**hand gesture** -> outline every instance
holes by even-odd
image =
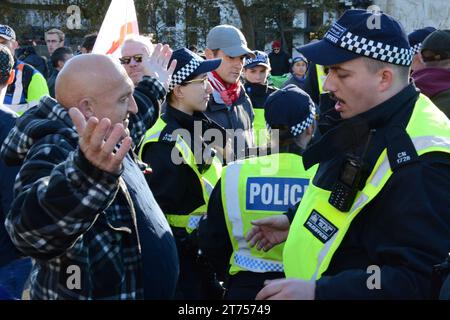
[[[154,47],[154,50],[152,54],[148,59],[143,61],[144,75],[153,77],[159,80],[167,90],[169,86],[172,76],[176,66],[176,60],[173,60],[169,67],[168,66],[170,59],[172,55],[172,51],[168,45],[163,45],[159,43]]]
[[[79,146],[84,155],[91,164],[104,171],[111,173],[116,173],[120,172],[122,162],[131,147],[131,137],[121,138],[127,134],[121,122],[111,127],[111,121],[105,117],[99,121],[96,117],[90,117],[86,123],[84,115],[76,108],[74,107],[69,109],[69,114],[75,126],[79,136]],[[120,148],[114,153],[116,145],[122,141]]]
[[[258,220],[252,221],[253,226],[247,234],[246,239],[249,243],[250,247],[257,245],[257,249],[267,251],[276,245],[284,242],[287,238],[290,226],[289,219],[284,215],[282,214]]]

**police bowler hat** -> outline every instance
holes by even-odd
[[[313,123],[316,116],[315,107],[314,103],[306,92],[296,86],[297,85],[290,84],[284,88],[273,92],[267,99],[264,108],[264,114],[267,126],[270,128],[285,126],[289,127],[290,132],[294,137],[302,133]]]
[[[194,78],[199,75],[205,73],[212,71],[216,69],[220,66],[222,59],[205,60],[193,52],[186,48],[180,48],[182,49],[175,50],[172,54],[169,64],[175,59],[177,60],[177,64],[172,77],[171,81],[169,85],[169,91],[173,90],[176,85],[179,85]]]
[[[297,49],[310,60],[319,65],[332,65],[339,64],[360,57],[366,57],[397,65],[406,66],[410,66],[413,58],[413,54],[409,44],[407,36],[401,24],[392,17],[386,14],[357,9],[347,10],[339,20],[335,22],[320,41],[303,46]]]

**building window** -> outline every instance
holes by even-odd
[[[207,8],[209,21],[211,26],[221,25],[220,24],[220,8],[218,7],[209,7]]]
[[[165,11],[166,15],[165,18],[166,26],[169,27],[175,27],[176,23],[176,9],[173,7],[167,7]]]
[[[323,25],[323,12],[320,10],[316,9],[312,9],[308,11],[309,15],[309,26],[312,27],[319,27]]]

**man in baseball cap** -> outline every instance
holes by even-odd
[[[342,119],[330,119],[325,113],[319,116],[330,123],[330,129],[302,155],[305,169],[319,163],[318,170],[301,201],[292,223],[266,224],[265,232],[271,227],[279,234],[271,237],[259,237],[266,248],[286,240],[283,253],[283,263],[286,279],[268,281],[266,287],[259,292],[257,299],[430,299],[431,266],[439,263],[447,255],[450,244],[448,233],[450,226],[450,199],[444,190],[450,190],[450,123],[447,117],[409,81],[409,71],[413,56],[405,31],[397,20],[383,13],[360,10],[348,10],[331,27],[322,40],[305,46],[300,50],[311,62],[330,67],[323,87],[336,101],[335,109]],[[374,264],[379,277],[374,283],[367,280]]]
[[[436,30],[427,37],[423,42],[421,50],[421,57],[424,64],[424,68],[416,71],[411,74],[417,87],[427,96],[450,118],[450,30]]]
[[[210,30],[207,36],[205,55],[208,60],[213,59],[221,58],[222,62],[216,70],[208,73],[209,80],[213,88],[212,97],[209,101],[207,109],[205,113],[213,120],[226,129],[232,129],[234,133],[233,141],[235,158],[244,158],[250,148],[254,146],[253,138],[252,125],[254,116],[251,102],[240,82],[240,78],[243,67],[245,57],[256,57],[253,53],[247,46],[247,42],[241,31],[235,27],[230,25],[218,25]]]
[[[437,29],[433,27],[424,27],[426,28],[417,29],[412,32],[408,35],[408,39],[412,50],[414,55],[413,61],[411,67],[412,72],[416,71],[425,67],[425,66],[421,58],[420,50],[421,52],[422,43],[427,36]]]

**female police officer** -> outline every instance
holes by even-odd
[[[203,138],[203,133],[209,128],[221,129],[202,113],[206,108],[212,89],[206,74],[220,66],[221,59],[205,60],[187,49],[183,48],[173,52],[171,60],[177,60],[177,65],[170,83],[166,110],[153,127],[146,133],[140,148],[139,157],[150,166],[152,170],[147,170],[146,179],[168,221],[171,226],[175,236],[180,260],[180,273],[177,297],[184,299],[203,299],[208,298],[207,288],[210,279],[197,262],[197,247],[194,237],[196,228],[201,215],[205,213],[209,195],[220,174],[221,164],[213,154],[206,152],[206,142]]]

